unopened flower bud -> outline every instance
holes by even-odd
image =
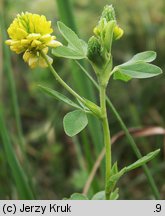
[[[111,52],[111,48],[113,40],[116,40],[122,37],[123,33],[123,31],[118,25],[116,20],[115,13],[114,9],[112,5],[107,5],[105,6],[100,19],[97,26],[94,29],[94,33],[100,40],[102,45],[103,44],[104,44],[107,51],[110,52]]]
[[[102,11],[101,19],[105,18],[107,22],[114,20],[116,20],[115,11],[112,5],[106,5],[104,8],[103,13]]]
[[[101,67],[105,62],[105,60],[102,53],[102,48],[98,38],[94,36],[93,36],[89,39],[88,44],[88,51],[87,55],[89,60],[99,67]]]

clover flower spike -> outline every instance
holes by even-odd
[[[56,40],[55,41],[56,37],[50,34],[54,31],[51,27],[51,22],[47,21],[46,17],[42,15],[34,14],[27,12],[19,14],[16,17],[9,27],[7,31],[10,38],[9,40],[6,40],[6,44],[10,46],[10,49],[18,54],[23,53],[23,57],[24,61],[28,63],[31,68],[37,67],[38,66],[43,67],[47,67],[47,64],[41,55],[41,51],[45,53],[46,55],[48,52],[48,47],[52,47],[55,48],[62,45],[61,43]],[[51,64],[53,61],[49,56],[49,60]]]
[[[116,19],[115,11],[112,5],[107,5],[105,6],[100,19],[97,26],[95,27],[93,31],[96,36],[104,38],[105,32],[107,29],[107,25],[108,27],[109,23],[111,23],[115,21],[115,25],[113,33],[113,39],[116,40],[120,39],[123,35],[124,31],[118,26]],[[102,33],[102,37],[101,35]]]

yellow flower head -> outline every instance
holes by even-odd
[[[62,45],[60,42],[56,41],[56,37],[50,34],[54,31],[51,27],[51,22],[47,20],[45,16],[26,12],[27,13],[22,13],[17,15],[17,16],[14,20],[9,27],[7,31],[9,35],[10,39],[6,40],[6,44],[10,46],[10,49],[18,54],[23,53],[24,53],[23,57],[24,61],[28,63],[31,68],[33,68],[37,66],[43,67],[47,67],[47,65],[45,61],[42,57],[41,55],[41,51],[45,53],[46,55],[48,52],[48,47],[53,47],[55,48]],[[53,62],[51,58],[49,57],[51,63]]]

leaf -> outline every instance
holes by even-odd
[[[79,193],[75,193],[71,195],[69,199],[65,198],[63,199],[68,200],[89,200],[87,196]]]
[[[82,48],[86,57],[87,54],[88,44],[84,41],[85,40],[80,39],[82,46]]]
[[[160,149],[158,149],[156,150],[152,152],[151,152],[145,156],[138,160],[134,163],[130,165],[129,166],[124,168],[126,173],[127,172],[128,172],[141,166],[153,159],[153,158],[157,156],[160,151]]]
[[[155,76],[161,74],[162,72],[160,68],[152,64],[148,64],[148,62],[152,62],[156,57],[156,52],[152,51],[147,51],[139,53],[132,57],[132,59],[125,63],[118,66],[114,68],[114,74],[113,78],[116,80],[128,81],[132,78],[147,78]]]
[[[74,110],[76,111],[69,112],[69,113],[65,115],[63,122],[65,132],[68,136],[72,137],[79,133],[81,131],[87,126],[88,122],[87,116],[85,112],[81,110]]]
[[[133,78],[147,78],[156,76],[162,73],[162,70],[158,67],[152,64],[146,63],[142,61],[140,61],[126,65],[120,65],[114,68],[114,73],[119,72],[122,74],[126,75]]]
[[[82,194],[78,193],[75,193],[71,195],[70,199],[73,200],[88,200],[88,197]]]
[[[138,160],[134,163],[130,165],[127,167],[125,167],[117,173],[111,176],[110,177],[109,181],[108,182],[108,186],[107,186],[109,190],[113,190],[115,186],[119,180],[125,173],[137,168],[140,166],[141,166],[154,158],[160,151],[160,149],[157,150],[152,152],[151,152],[145,156]],[[114,166],[116,166],[115,163]],[[115,170],[115,169],[116,168],[112,169]]]
[[[105,200],[105,191],[101,191],[97,193],[92,197],[92,200]]]
[[[91,101],[85,98],[84,99],[84,105],[96,115],[99,117],[101,117],[101,111],[100,107]]]
[[[110,200],[117,200],[119,197],[119,188],[116,188],[115,191],[111,192],[110,196]]]
[[[40,85],[37,86],[45,93],[55,98],[60,101],[62,101],[67,104],[73,107],[80,109],[83,109],[78,105],[62,94],[54,90],[44,86]]]
[[[115,186],[119,180],[125,173],[126,171],[124,167],[123,169],[118,172],[115,174],[111,176],[110,177],[110,178],[108,182],[108,186],[107,187],[111,190],[113,190]]]
[[[121,80],[126,82],[132,79],[130,76],[123,74],[119,71],[116,71],[113,76],[113,79],[116,80]]]
[[[78,51],[68,47],[64,46],[59,46],[59,47],[52,49],[52,53],[54,56],[67,58],[72,59],[82,59],[86,57],[85,55],[84,57],[84,54],[78,52]]]
[[[118,167],[117,162],[115,162],[112,167],[111,172],[111,176],[117,174],[118,172]]]
[[[157,55],[156,56],[156,52],[152,51],[144,51],[146,52],[142,52],[137,54],[133,56],[131,60],[124,64],[128,64],[127,63],[129,64],[129,62],[137,62],[138,61],[151,62],[155,60]]]
[[[90,111],[88,107],[77,98],[76,98],[78,102],[84,110]]]
[[[68,43],[70,47],[72,47],[75,51],[76,49],[78,53],[84,55],[86,55],[86,53],[84,53],[84,45],[82,44],[82,40],[80,39],[79,38],[75,32],[74,32],[68,27],[63,23],[62,22],[58,22],[58,24],[57,22],[58,28],[61,33]]]
[[[97,193],[92,197],[92,200],[105,200],[105,191],[101,191]],[[119,190],[117,187],[114,192],[111,192],[110,196],[110,200],[117,200],[119,196]]]

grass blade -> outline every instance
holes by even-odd
[[[4,149],[6,156],[7,161],[12,172],[13,177],[16,184],[17,189],[19,196],[20,199],[34,199],[32,192],[28,183],[28,181],[24,172],[18,160],[17,159],[15,154],[13,150],[12,144],[11,144],[7,129],[6,128],[6,127],[3,115],[2,107],[0,104],[0,134],[2,138],[2,141]]]
[[[16,88],[13,75],[10,58],[10,53],[8,47],[3,42],[3,49],[5,62],[4,60],[4,71],[7,77],[8,82],[9,90],[11,97],[11,102],[13,113],[15,118],[16,126],[19,142],[20,147],[23,154],[24,150],[25,144],[23,135],[22,126],[20,115],[19,107],[18,102]],[[3,40],[4,42],[7,38],[7,36],[5,30],[6,29],[5,26],[4,17],[5,16],[1,15],[0,20],[1,21],[2,33]]]
[[[62,21],[69,27],[74,31],[77,33],[77,28],[75,23],[74,16],[72,11],[73,11],[71,2],[69,1],[71,0],[56,0],[59,13],[59,15]]]

